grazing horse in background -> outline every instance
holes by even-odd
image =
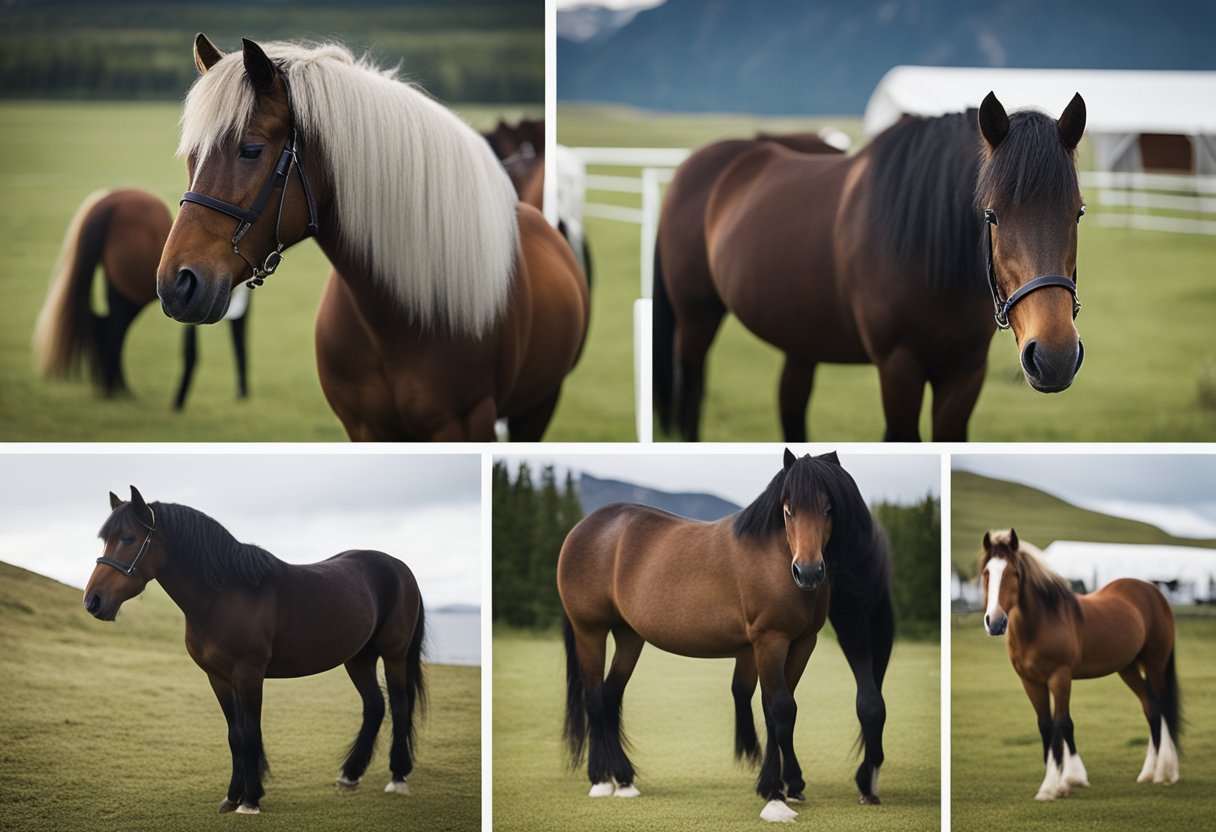
[[[681,187],[680,172],[665,198],[659,233],[654,317],[655,397],[660,418],[674,423],[686,440],[698,439],[707,352],[725,312],[732,311],[749,330],[787,355],[780,387],[780,420],[788,442],[805,440],[807,407],[818,362],[877,365],[888,441],[916,441],[925,385],[932,387],[932,438],[941,442],[966,440],[968,422],[984,379],[989,344],[997,325],[1013,327],[1027,383],[1043,393],[1067,389],[1085,354],[1075,327],[1077,222],[1084,211],[1074,156],[1085,125],[1085,103],[1077,94],[1058,120],[1030,110],[1008,114],[990,92],[977,112],[930,118],[906,117],[853,156],[799,153],[772,142],[760,142],[734,157],[711,185]],[[694,233],[692,251],[684,250],[684,199],[703,202],[704,249]]]
[[[589,290],[568,245],[535,208],[518,202],[510,180],[484,140],[445,106],[337,45],[305,46],[244,40],[242,52],[224,56],[201,34],[195,42],[195,61],[202,73],[186,97],[179,150],[186,158],[191,181],[159,266],[158,289],[166,314],[185,323],[213,323],[222,316],[234,285],[262,282],[277,269],[286,248],[313,234],[334,267],[319,308],[315,333],[321,388],[352,440],[494,440],[496,419],[506,418],[512,440],[540,440],[556,406],[562,382],[574,365],[585,337],[589,310]]]
[[[1171,785],[1179,779],[1178,740],[1181,728],[1180,699],[1175,666],[1175,626],[1170,604],[1156,587],[1142,580],[1116,579],[1092,594],[1076,596],[1067,581],[1043,564],[1040,552],[1009,530],[985,533],[980,568],[987,605],[984,619],[985,631],[992,636],[1007,634],[1008,655],[1036,712],[1047,772],[1035,799],[1050,800],[1069,795],[1072,787],[1088,787],[1088,775],[1077,749],[1069,706],[1072,681],[1117,673],[1140,701],[1151,732],[1146,757],[1137,781]],[[1049,697],[1056,703],[1053,714]]]
[[[292,678],[320,673],[343,664],[363,701],[363,722],[336,783],[343,788],[356,788],[369,763],[385,709],[375,665],[382,658],[393,725],[388,793],[409,794],[407,778],[413,768],[415,713],[426,697],[420,656],[425,635],[424,607],[415,578],[406,564],[380,551],[350,550],[313,565],[289,565],[257,546],[240,543],[216,521],[194,508],[166,503],[147,503],[134,486],[128,503],[110,493],[112,512],[99,532],[105,548],[84,590],[84,608],[99,620],[114,621],[120,607],[155,578],[186,616],[186,649],[206,674],[228,724],[233,774],[219,812],[258,813],[267,766],[261,732],[262,687],[265,678]]]
[[[157,196],[136,188],[97,191],[83,201],[69,224],[51,282],[51,286],[35,327],[34,348],[41,375],[51,378],[71,376],[84,364],[99,392],[106,397],[129,394],[123,371],[122,352],[127,330],[144,307],[156,299],[156,270],[173,220],[168,209]],[[229,314],[236,359],[239,397],[247,397],[247,362],[245,342],[246,302],[234,303]],[[175,400],[175,409],[183,409],[197,361],[197,332],[190,326],[183,334],[183,373]],[[106,314],[94,313],[91,304],[93,278],[99,264],[104,268]]]
[[[531,205],[539,210],[543,210],[545,151],[544,133],[545,127],[544,119],[524,119],[512,126],[500,119],[494,130],[482,134],[508,173],[520,201]]]
[[[793,696],[826,618],[831,621],[857,683],[856,706],[865,756],[855,775],[861,803],[878,803],[878,772],[884,760],[882,738],[886,711],[881,689],[893,642],[894,623],[889,583],[890,557],[887,541],[852,479],[834,453],[796,458],[787,448],[783,467],[749,507],[717,522],[698,522],[638,504],[612,504],[590,514],[569,533],[558,558],[557,581],[563,606],[567,670],[566,738],[574,766],[587,754],[591,796],[637,797],[633,767],[621,744],[622,695],[646,641],[668,652],[699,658],[734,658],[735,670],[731,686],[736,716],[735,756],[755,762],[760,755],[750,702],[758,680],[761,687],[768,741],[755,790],[767,802],[760,816],[767,821],[789,821],[797,814],[784,801],[804,799],[805,782],[792,744],[797,707]],[[613,634],[616,652],[604,677],[607,634]]]

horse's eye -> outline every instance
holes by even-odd
[[[255,159],[259,157],[263,148],[263,144],[246,144],[241,146],[239,154],[239,157],[243,159]]]
[[[1085,216],[1087,208],[1083,203],[1077,216],[1077,222],[1079,223],[1082,217]]]
[[[123,534],[121,537],[121,541],[125,544],[129,544],[135,542],[135,537],[130,534]]]
[[[832,511],[832,507],[830,503],[824,506],[823,513],[826,516],[830,515]]]

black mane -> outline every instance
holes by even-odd
[[[928,281],[930,288],[937,290],[984,286],[984,265],[981,254],[981,214],[974,207],[981,143],[976,110],[930,118],[908,116],[878,135],[869,146],[871,156],[868,174],[868,239],[896,262],[913,265],[911,272]]]
[[[1056,120],[1045,114],[1035,111],[1019,111],[1009,115],[1009,131],[987,164],[981,166],[975,190],[975,207],[978,212],[990,206],[1000,212],[1001,207],[1045,205],[1050,206],[1070,202],[1076,197],[1079,187],[1074,151],[1067,150],[1061,140]]]
[[[193,574],[210,589],[219,590],[235,585],[259,586],[265,577],[279,561],[273,555],[256,545],[239,543],[224,527],[204,513],[186,506],[168,503],[153,502],[149,504],[155,514],[156,522],[155,535],[162,536],[170,552],[173,565]],[[97,535],[105,541],[133,522],[137,523],[132,502],[125,502],[111,513]]]
[[[834,591],[872,593],[875,587],[886,587],[889,578],[890,558],[885,536],[870,511],[854,480],[839,463],[805,455],[777,473],[762,493],[735,517],[732,526],[736,537],[763,541],[776,534],[784,534],[783,506],[787,501],[794,509],[814,507],[826,499],[832,508],[832,534],[823,552]]]

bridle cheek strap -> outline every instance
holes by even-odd
[[[144,556],[148,548],[152,534],[156,529],[156,517],[153,509],[149,506],[147,507],[152,517],[152,524],[148,525],[136,514],[136,519],[147,529],[147,533],[134,559],[128,564],[113,558],[102,556],[96,559],[96,563],[110,566],[118,570],[127,576],[131,576]]]
[[[1074,321],[1082,307],[1077,295],[1077,272],[1075,268],[1071,279],[1062,275],[1046,275],[1036,277],[1021,286],[1005,300],[1001,300],[994,264],[992,230],[998,224],[995,212],[991,209],[985,209],[984,216],[987,227],[987,273],[990,290],[994,304],[996,323],[1001,330],[1010,328],[1010,313],[1015,305],[1030,294],[1040,289],[1051,287],[1063,288],[1069,292],[1072,298],[1073,309],[1072,314]],[[1078,217],[1078,222],[1085,212],[1083,207]]]

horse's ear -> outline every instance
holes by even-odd
[[[117,509],[123,502],[112,490],[109,494],[110,499],[110,503],[112,510]]]
[[[1079,93],[1075,93],[1056,124],[1060,138],[1065,148],[1071,151],[1076,148],[1084,132],[1086,121],[1086,104]]]
[[[1012,549],[1016,552],[1019,548],[1019,540],[1017,534],[1015,530],[1011,528],[1010,531],[1010,544]]]
[[[1009,128],[1009,121],[1006,111],[993,92],[990,91],[981,104],[978,115],[979,130],[991,149],[995,150],[1007,136]]]
[[[832,464],[841,465],[836,451],[832,451],[824,454],[818,457],[819,459]]]
[[[793,465],[796,460],[796,456],[791,452],[789,448],[786,448],[784,452],[783,463],[784,469],[788,470]]]
[[[991,547],[991,533],[987,530],[984,535],[982,543],[984,551],[986,552],[990,551]]]
[[[196,36],[194,43],[194,59],[200,75],[204,75],[223,57],[223,53],[211,42],[205,34],[200,32]]]
[[[137,516],[145,526],[150,526],[154,525],[154,516],[138,489],[134,485],[130,486],[131,494],[131,501]]]
[[[254,87],[258,92],[267,94],[273,91],[278,69],[257,43],[246,38],[242,38],[243,52],[243,59],[246,72]]]

